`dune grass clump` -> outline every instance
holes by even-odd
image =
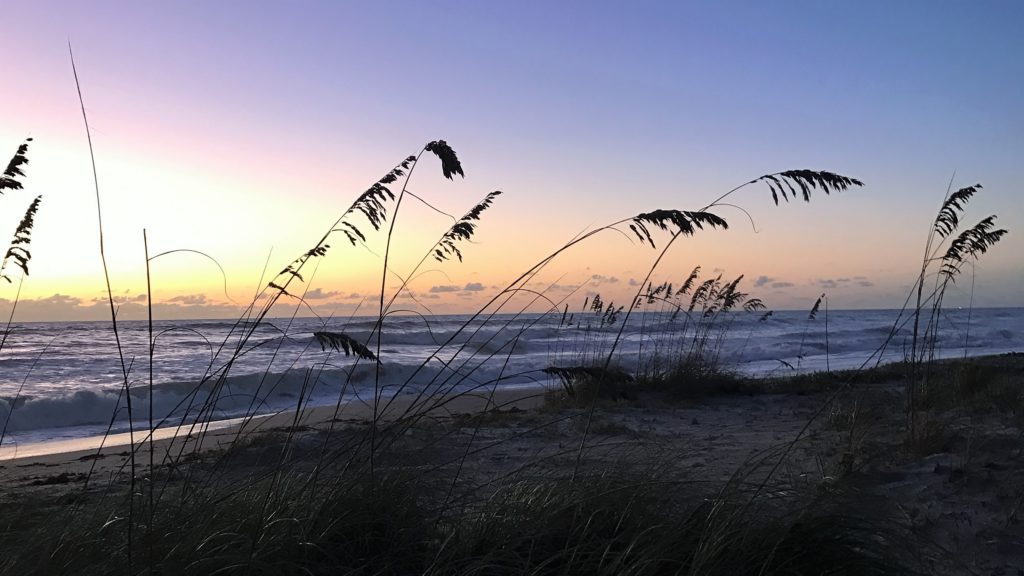
[[[28,535],[12,529],[4,534],[0,574],[124,574],[129,557],[146,558],[145,573],[195,575],[216,574],[403,574],[419,572],[429,560],[427,549],[433,529],[431,513],[420,506],[415,483],[405,474],[378,474],[371,484],[369,476],[349,474],[329,483],[314,495],[303,491],[305,477],[290,474],[272,486],[267,478],[236,478],[189,494],[158,509],[141,542],[133,542],[137,550],[127,545],[127,520],[113,495],[86,502],[66,524],[38,523]],[[5,510],[7,520],[26,520],[39,509],[27,507],[19,511]]]
[[[617,368],[606,369],[590,366],[569,366],[565,367],[549,366],[541,371],[558,379],[561,387],[548,392],[548,402],[557,402],[565,399],[571,403],[586,404],[597,399],[614,400],[624,400],[635,399],[636,390],[633,377],[624,370]]]
[[[700,281],[701,266],[696,266],[677,288],[668,282],[655,286],[649,282],[645,293],[635,299],[635,308],[644,307],[645,312],[653,305],[657,305],[656,318],[668,314],[668,322],[662,325],[660,331],[649,334],[654,347],[649,352],[647,361],[638,370],[638,374],[650,382],[662,381],[686,386],[686,382],[693,382],[691,391],[679,390],[681,394],[701,394],[700,388],[707,390],[714,387],[714,382],[739,381],[723,363],[723,342],[741,316],[759,314],[759,322],[765,322],[771,315],[763,301],[739,289],[743,274],[730,281],[722,281],[722,275]]]
[[[152,535],[152,560],[145,573],[180,574],[553,574],[780,574],[913,574],[914,559],[902,548],[908,536],[886,520],[857,512],[849,497],[839,494],[803,492],[792,486],[773,486],[764,499],[737,484],[717,494],[683,480],[612,469],[571,483],[559,478],[516,477],[457,505],[444,499],[443,474],[417,475],[380,469],[375,476],[332,468],[332,479],[311,492],[305,474],[286,474],[272,490],[258,475],[212,486],[157,511],[147,533]],[[0,572],[15,574],[122,574],[131,550],[125,545],[126,521],[110,496],[84,503],[67,525],[31,521],[36,508],[6,508]]]
[[[561,355],[569,355],[576,365],[551,365],[542,371],[558,378],[565,396],[593,398],[594,394],[611,399],[628,399],[640,394],[656,394],[666,398],[686,398],[743,392],[748,387],[747,380],[729,369],[723,356],[723,344],[736,323],[743,317],[754,315],[763,323],[771,316],[762,300],[739,290],[743,275],[724,282],[721,275],[700,280],[701,267],[697,265],[680,284],[665,282],[658,285],[649,282],[643,293],[635,298],[629,310],[639,312],[639,324],[634,330],[641,340],[634,368],[628,372],[620,368],[603,368],[609,348],[606,344],[596,344],[590,330],[608,329],[618,323],[626,307],[603,301],[599,293],[586,301],[578,314],[568,315],[568,305],[563,311],[559,326],[568,331],[569,352],[561,351]],[[576,392],[579,388],[588,389],[583,395]],[[599,391],[601,381],[607,389]]]
[[[969,202],[983,187],[979,184],[952,191],[951,185],[929,231],[920,270],[914,286],[916,297],[914,307],[910,313],[913,323],[909,360],[914,368],[914,377],[908,380],[906,395],[909,436],[915,435],[920,392],[930,386],[939,338],[939,326],[943,318],[943,304],[946,293],[963,271],[965,265],[976,261],[1007,234],[1007,230],[995,227],[996,215],[987,216],[966,230],[960,230],[963,215]],[[925,285],[931,283],[929,291],[925,292]]]
[[[678,399],[700,398],[710,396],[740,394],[750,393],[757,388],[757,384],[750,379],[718,366],[709,365],[692,362],[683,362],[656,376],[640,380],[639,389],[663,398]]]
[[[918,379],[918,406],[921,411],[943,412],[954,411],[969,413],[979,413],[1024,414],[1024,377],[1021,373],[1022,362],[1011,355],[993,357],[934,361],[926,385]]]

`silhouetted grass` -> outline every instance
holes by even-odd
[[[614,470],[570,484],[566,479],[512,478],[479,498],[456,507],[444,504],[436,479],[380,468],[375,475],[344,473],[312,494],[303,491],[305,476],[288,475],[267,499],[265,480],[226,483],[192,495],[179,505],[161,507],[146,533],[153,538],[153,572],[169,574],[621,574],[911,574],[913,561],[902,546],[910,537],[895,524],[862,514],[844,495],[801,493],[788,486],[770,502],[753,504],[746,489],[730,488],[713,496],[686,482]],[[4,507],[0,572],[15,574],[122,574],[127,561],[126,520],[109,497],[83,506],[68,526],[38,520],[44,501]]]

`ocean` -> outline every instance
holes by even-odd
[[[223,420],[308,406],[372,399],[376,380],[382,395],[443,391],[489,390],[492,386],[559,386],[558,382],[541,371],[544,367],[590,365],[603,360],[621,330],[613,364],[631,373],[669,365],[678,354],[690,348],[696,318],[637,311],[627,324],[601,325],[602,315],[578,311],[570,319],[555,315],[498,315],[483,322],[463,315],[391,316],[384,325],[379,370],[375,362],[323,349],[312,334],[317,331],[341,332],[377,351],[373,318],[324,321],[313,318],[267,320],[246,339],[239,337],[252,328],[224,320],[156,321],[150,395],[150,359],[147,349],[148,325],[144,322],[119,322],[120,356],[110,322],[19,323],[12,326],[0,354],[0,424],[5,448],[13,444],[81,438],[130,429],[123,382],[127,370],[133,410],[132,427],[147,428],[151,395],[154,418],[164,428],[200,419]],[[905,359],[910,343],[911,325],[904,324],[893,333],[899,310],[833,310],[810,319],[807,311],[777,311],[765,319],[761,313],[732,313],[721,315],[705,341],[705,353],[715,355],[726,368],[751,376],[780,376],[799,372],[851,368]],[[939,357],[1024,352],[1024,308],[948,310],[943,313],[936,350]]]

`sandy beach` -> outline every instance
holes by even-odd
[[[603,474],[618,470],[685,483],[690,493],[711,496],[739,478],[746,484],[767,480],[793,494],[833,493],[856,502],[862,517],[896,526],[917,538],[934,574],[985,573],[1012,574],[1024,561],[1024,531],[1021,526],[1024,468],[1020,412],[1002,411],[989,404],[932,409],[927,415],[927,433],[910,445],[904,436],[905,417],[899,406],[904,391],[901,382],[882,376],[841,386],[806,379],[765,383],[763,388],[678,398],[655,394],[626,399],[602,399],[592,406],[539,390],[505,390],[492,396],[461,396],[418,415],[415,424],[403,430],[387,452],[399,458],[387,464],[397,470],[449,469],[458,464],[462,484],[491,487],[524,475],[563,479],[575,469],[584,429],[589,436],[582,455],[583,470]],[[277,461],[283,445],[292,446],[291,466],[305,470],[330,427],[339,442],[364,434],[373,411],[363,404],[351,404],[334,416],[334,407],[320,407],[300,414],[284,413],[212,430],[204,435],[195,462],[217,461],[240,436],[226,477],[247,478]],[[0,462],[4,500],[79,491],[91,468],[95,491],[126,483],[127,448],[121,445],[108,447],[97,458],[95,449],[25,456]],[[1020,385],[1020,357],[1011,355],[980,360],[987,378]],[[155,441],[157,454],[196,449],[196,437]],[[394,401],[381,423],[400,425],[412,397]],[[147,478],[148,444],[137,449],[138,477]]]
[[[335,406],[311,407],[300,412],[289,411],[243,419],[216,420],[203,424],[157,429],[153,436],[153,449],[156,454],[155,461],[162,462],[174,453],[207,452],[227,449],[241,439],[277,434],[289,429],[312,433],[330,428],[333,419],[334,425],[368,423],[374,416],[373,406],[364,401],[354,400]],[[22,446],[5,444],[0,450],[0,484],[10,487],[63,475],[76,479],[91,471],[108,475],[124,471],[130,460],[131,432],[110,435],[28,444]],[[425,413],[437,418],[465,417],[488,410],[529,410],[543,405],[546,388],[499,389],[491,393],[461,394],[440,402],[435,401]],[[387,424],[425,401],[413,395],[405,395],[392,399],[382,399],[378,420]],[[150,446],[146,430],[135,430],[137,466],[148,466]]]

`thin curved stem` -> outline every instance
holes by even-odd
[[[113,330],[118,351],[123,380],[129,424],[129,438],[134,448],[134,431],[132,423],[132,410],[131,395],[129,390],[128,371],[121,344],[117,324],[117,315],[110,280],[108,267],[105,255],[101,200],[94,152],[88,120],[74,58],[71,44],[69,39],[68,45],[70,58],[75,82],[88,142],[95,194],[99,236],[99,248],[108,298]],[[127,533],[128,543],[127,565],[128,573],[132,574],[131,552],[133,540],[133,520],[136,463],[133,448],[131,456],[130,502]]]

